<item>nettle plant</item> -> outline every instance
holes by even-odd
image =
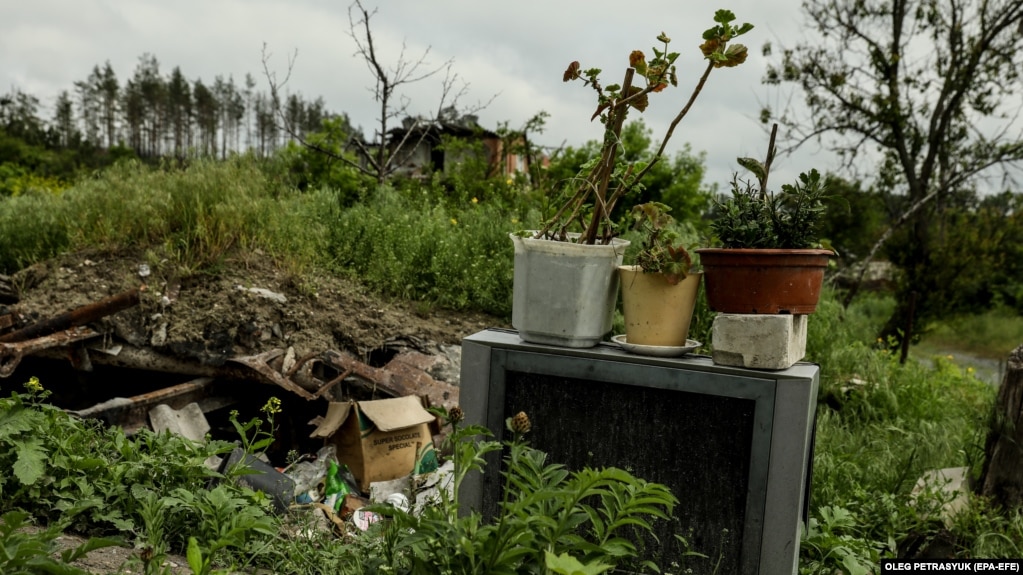
[[[579,81],[594,90],[597,96],[597,106],[590,120],[599,118],[604,130],[600,153],[582,166],[579,174],[567,185],[559,208],[532,237],[568,241],[570,231],[582,229],[578,242],[588,244],[609,243],[617,230],[611,216],[617,201],[630,192],[641,190],[641,179],[661,157],[676,127],[687,114],[702,90],[712,70],[724,67],[734,67],[746,61],[748,51],[745,45],[731,43],[735,38],[748,32],[753,28],[752,24],[733,25],[735,14],[728,10],[717,10],[714,17],[715,25],[704,32],[700,50],[708,63],[684,105],[671,122],[655,154],[648,162],[626,162],[620,159],[621,130],[631,108],[643,113],[648,108],[650,95],[678,85],[676,62],[680,54],[669,50],[671,40],[664,32],[657,36],[660,47],[652,47],[653,57],[649,59],[641,50],[632,50],[622,83],[604,86],[600,81],[601,69],[595,68],[583,69],[578,61],[573,61],[564,73],[563,81]]]
[[[643,240],[635,259],[636,263],[645,273],[661,273],[669,284],[676,285],[686,277],[692,267],[692,258],[681,242],[681,235],[671,227],[675,219],[669,214],[670,207],[657,201],[634,206],[631,213],[635,228],[643,232]]]

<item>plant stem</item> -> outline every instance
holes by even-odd
[[[778,123],[774,123],[771,132],[767,154],[763,165],[764,171],[762,180],[760,180],[760,192],[762,200],[766,199],[767,189],[767,182],[771,165],[775,156],[776,148],[775,144],[778,127]]]
[[[634,181],[640,181],[644,176],[662,156],[668,142],[672,136],[675,128],[688,113],[698,96],[701,92],[713,68],[713,62],[709,61],[707,66],[690,96],[690,98],[671,123],[658,149],[653,158],[641,172],[636,177]]]
[[[594,174],[594,178],[596,186],[594,190],[595,199],[591,221],[584,234],[583,241],[587,244],[594,244],[601,223],[610,215],[605,201],[608,187],[620,145],[620,135],[623,124],[628,112],[629,101],[628,96],[631,89],[635,69],[631,67],[626,69],[621,91],[626,97],[614,102],[610,109],[608,116],[602,157]]]

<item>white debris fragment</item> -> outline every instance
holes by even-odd
[[[262,288],[246,288],[241,285],[237,285],[236,288],[243,291],[247,291],[279,303],[287,303],[287,298],[282,294],[278,293]]]

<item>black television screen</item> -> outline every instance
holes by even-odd
[[[461,404],[471,422],[485,425],[500,436],[505,419],[525,410],[533,424],[529,436],[530,445],[548,453],[548,460],[571,468],[616,466],[639,477],[667,485],[679,500],[672,521],[655,524],[656,537],[642,541],[644,557],[657,563],[663,571],[676,572],[677,565],[696,573],[793,573],[809,469],[818,367],[806,363],[780,372],[764,372],[714,366],[708,358],[692,356],[680,359],[649,358],[627,354],[611,344],[583,350],[522,343],[514,332],[487,330],[463,340]],[[485,473],[477,484],[463,487],[463,504],[489,515],[496,512],[501,493],[500,474]],[[704,559],[685,555],[686,549],[708,556]],[[686,538],[687,548],[677,542],[675,534]],[[488,465],[500,465],[496,455]]]

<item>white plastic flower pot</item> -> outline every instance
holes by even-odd
[[[589,245],[541,239],[525,238],[511,234],[514,247],[514,278],[512,324],[524,341],[543,344],[577,348],[594,347],[611,330],[613,313],[616,302],[619,284],[617,268],[622,262],[625,249],[630,242],[615,237],[609,245]]]

